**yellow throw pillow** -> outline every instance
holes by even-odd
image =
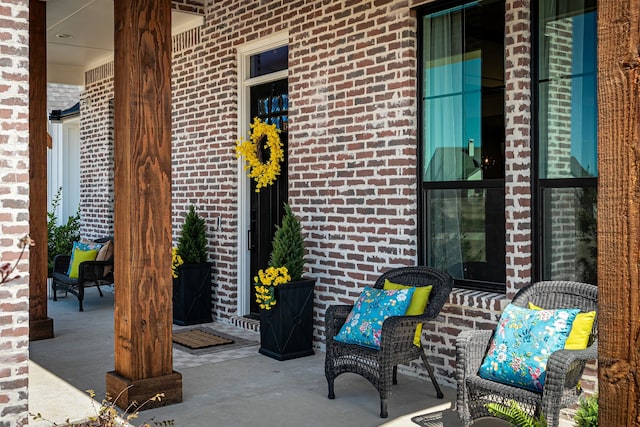
[[[576,350],[587,349],[589,339],[595,319],[596,313],[594,310],[589,312],[582,312],[577,315],[572,325],[572,328],[564,346],[565,349]],[[528,303],[529,309],[538,310],[542,310],[542,308],[537,306],[530,302]]]
[[[406,315],[419,315],[423,314],[428,301],[429,296],[433,286],[431,286],[416,287],[409,306],[405,314]],[[388,279],[385,279],[384,288],[386,290],[393,290],[410,288],[414,286],[403,285],[390,282]],[[413,342],[416,346],[420,346],[420,340],[422,329],[422,324],[420,323],[417,327]]]
[[[70,270],[69,277],[72,278],[78,278],[79,272],[79,266],[81,262],[88,261],[93,261],[95,260],[99,250],[97,249],[89,250],[85,251],[77,248],[75,248],[73,252],[73,259]]]

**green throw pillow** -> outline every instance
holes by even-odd
[[[423,314],[428,301],[432,286],[416,287],[398,284],[391,282],[386,278],[383,289],[388,290],[395,290],[400,289],[415,288],[410,304],[405,314],[406,315],[419,315]],[[422,329],[422,322],[417,326],[413,344],[419,347]]]
[[[81,262],[88,261],[94,261],[99,251],[98,249],[86,250],[87,251],[77,248],[75,248],[73,252],[73,258],[72,262],[70,266],[69,277],[72,278],[78,278],[79,272],[79,266]]]

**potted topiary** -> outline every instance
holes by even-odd
[[[260,306],[260,324],[261,340],[260,353],[278,360],[286,360],[315,354],[312,348],[313,336],[313,305],[315,280],[303,277],[305,258],[305,249],[300,222],[293,214],[289,204],[284,204],[285,214],[282,220],[282,224],[277,226],[273,241],[269,265],[265,271],[261,270],[255,278],[256,298]]]
[[[207,244],[205,222],[196,212],[194,206],[191,206],[182,226],[177,248],[177,254],[183,263],[175,267],[175,272],[173,292],[173,320],[176,325],[188,325],[211,322],[211,264],[207,260]]]

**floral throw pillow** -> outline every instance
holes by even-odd
[[[415,288],[392,290],[377,289],[369,287],[365,287],[347,318],[345,323],[334,339],[338,341],[350,344],[357,344],[377,349],[380,348],[381,335],[383,322],[390,316],[404,315],[411,301]]]
[[[549,356],[555,351],[563,348],[579,309],[532,310],[509,304],[505,309],[496,328],[488,351],[479,370],[479,377],[527,389],[536,392],[542,392],[546,376],[546,366]]]

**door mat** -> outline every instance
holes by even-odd
[[[229,338],[223,337],[212,333],[197,329],[196,329],[179,332],[173,333],[173,341],[178,344],[185,346],[191,349],[199,349],[228,344],[233,344],[234,340]]]
[[[259,342],[255,340],[240,337],[236,335],[232,335],[226,331],[227,333],[221,331],[210,327],[201,326],[195,328],[174,330],[174,337],[180,333],[186,331],[193,331],[195,330],[208,333],[213,335],[231,340],[232,342],[230,343],[199,348],[192,348],[177,342],[174,339],[173,346],[174,348],[196,356],[199,355],[210,354],[235,349],[251,346],[258,346]]]

